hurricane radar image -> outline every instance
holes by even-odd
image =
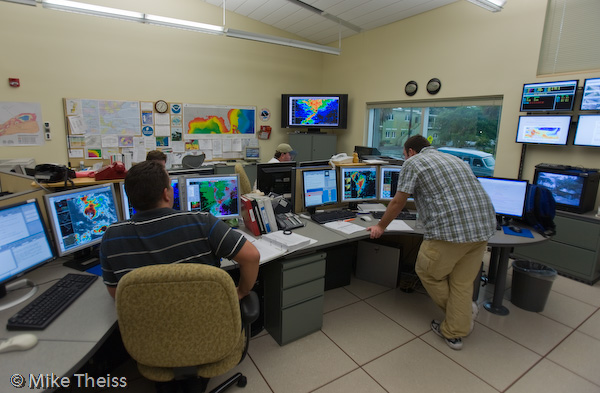
[[[376,172],[368,170],[364,171],[357,170],[357,171],[348,172],[344,180],[345,184],[344,191],[346,199],[372,199],[376,198],[376,185],[377,183]]]

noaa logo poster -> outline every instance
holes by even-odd
[[[174,114],[181,114],[182,108],[181,104],[171,104],[171,113]]]
[[[152,126],[146,126],[142,127],[142,134],[145,136],[152,136],[154,132],[154,130]]]

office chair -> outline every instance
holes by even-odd
[[[205,392],[209,378],[224,374],[233,368],[243,360],[247,352],[250,335],[250,326],[259,316],[258,296],[253,292],[239,302],[235,285],[228,273],[217,267],[200,264],[172,264],[167,265],[155,265],[138,268],[125,275],[118,284],[116,294],[116,305],[119,327],[125,348],[138,365],[139,372],[148,379],[155,381],[157,392],[170,391],[177,384],[186,392],[193,388],[200,392]],[[236,373],[212,392],[221,392],[236,383],[241,387],[246,386],[246,377],[240,373]]]
[[[237,175],[238,173],[239,179],[239,184],[240,194],[243,195],[252,192],[252,187],[246,172],[242,165],[240,163],[236,163],[234,166],[234,170]]]
[[[182,165],[184,168],[191,169],[196,169],[200,167],[203,163],[206,157],[204,153],[199,155],[194,155],[190,154],[183,157],[182,160]]]

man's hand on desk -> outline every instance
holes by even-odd
[[[376,239],[380,237],[381,237],[385,230],[385,229],[378,225],[374,225],[374,226],[367,227],[366,230],[370,232],[370,238],[372,239]]]

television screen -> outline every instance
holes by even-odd
[[[340,169],[340,178],[341,202],[350,202],[369,201],[377,199],[377,166],[365,167],[367,166],[356,167],[342,166]]]
[[[520,110],[523,112],[546,111],[572,111],[576,92],[578,85],[578,80],[570,80],[566,81],[562,81],[538,83],[525,84],[523,90]]]
[[[336,169],[324,168],[322,169],[306,169],[302,171],[303,181],[303,193],[304,207],[307,208],[337,203],[337,188]]]
[[[600,110],[600,78],[591,78],[585,80],[583,89],[581,105],[580,110]]]
[[[576,131],[574,139],[574,145],[587,146],[593,146],[600,147],[600,114],[596,115],[579,115]]]
[[[347,114],[348,94],[282,94],[282,128],[311,128],[318,129],[322,128],[345,129],[347,125]]]
[[[44,195],[46,207],[59,256],[73,253],[87,249],[94,245],[99,244],[104,233],[110,225],[120,220],[116,205],[113,183],[75,189]]]
[[[508,217],[519,218],[523,217],[527,192],[528,180],[520,180],[499,178],[487,177],[477,177],[486,192],[489,195],[497,215]]]
[[[240,217],[240,200],[238,184],[238,174],[232,175],[218,175],[199,177],[185,177],[186,197],[186,207],[188,211],[194,211],[199,210],[205,212],[209,212],[219,219],[230,219]]]
[[[542,171],[537,173],[535,184],[543,186],[551,190],[556,203],[572,206],[578,206],[580,202],[584,185],[585,178],[574,174],[547,172]]]
[[[553,116],[520,116],[519,119],[516,142],[523,143],[558,145],[566,145],[571,120],[571,116],[566,115],[562,116],[551,115]]]
[[[386,201],[393,199],[397,191],[398,180],[399,174],[402,168],[401,166],[383,166],[380,168],[379,193],[379,199]]]

